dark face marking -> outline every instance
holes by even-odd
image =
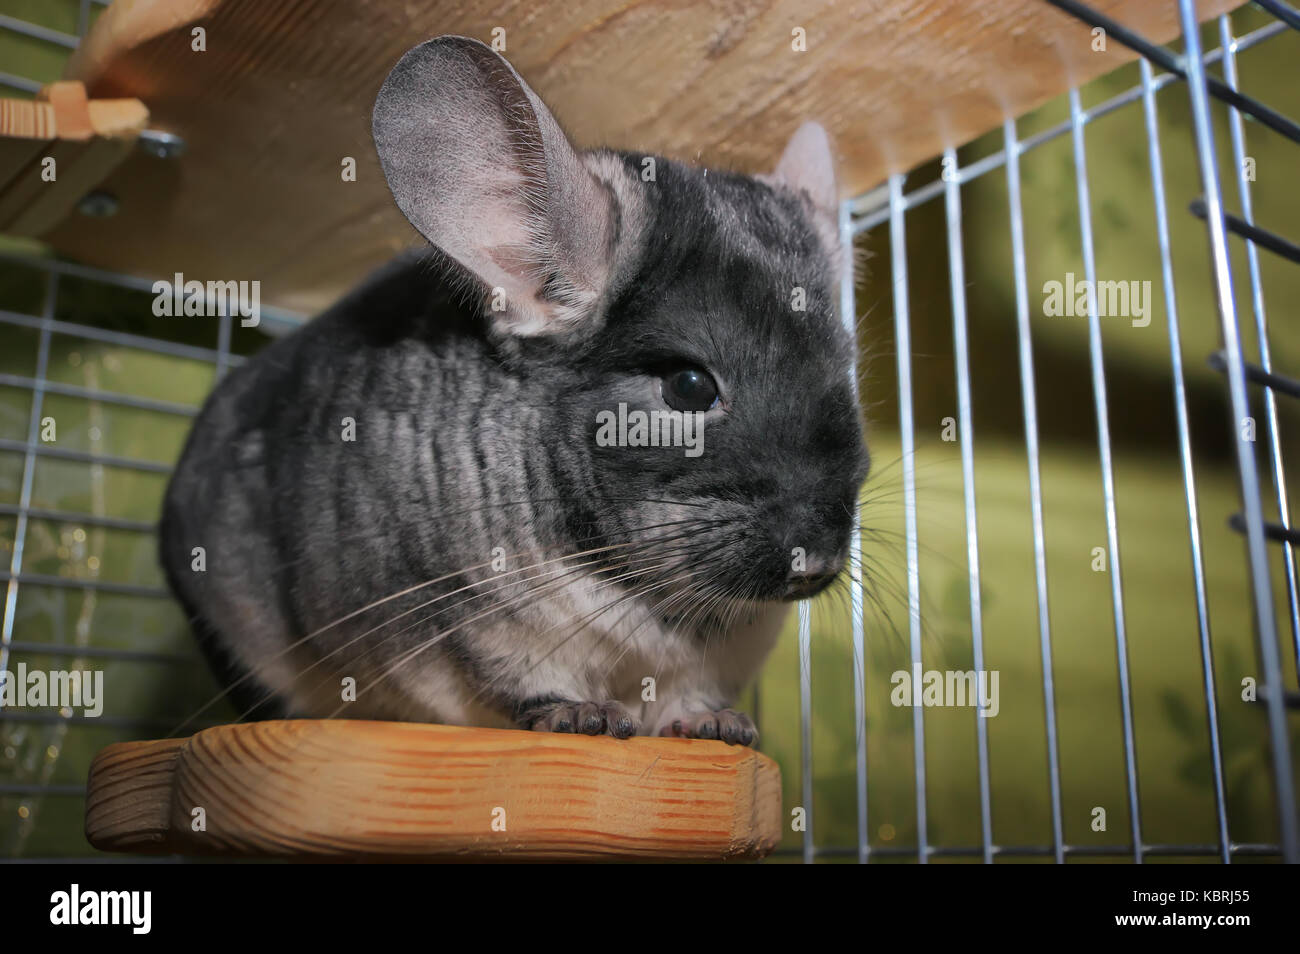
[[[644,252],[633,274],[609,305],[602,324],[577,352],[550,359],[571,362],[573,385],[558,396],[577,442],[585,442],[591,482],[609,495],[607,519],[596,519],[603,532],[634,545],[683,528],[645,531],[639,529],[682,520],[692,533],[689,546],[671,552],[671,570],[696,572],[692,585],[743,600],[801,599],[826,588],[844,564],[859,489],[869,466],[852,382],[853,344],[835,312],[835,272],[798,195],[748,177],[696,169],[659,159],[657,181],[645,184],[648,209]],[[717,385],[718,402],[703,414],[703,451],[689,457],[681,446],[601,446],[595,439],[597,414],[603,411],[670,411],[662,389],[681,369],[697,369]]]

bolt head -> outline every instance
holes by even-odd
[[[180,137],[170,133],[153,130],[145,130],[140,136],[138,141],[140,148],[148,154],[160,159],[172,159],[181,156],[185,151],[186,145],[184,140]]]
[[[120,203],[117,197],[111,193],[103,190],[94,190],[81,199],[77,207],[80,213],[89,217],[102,218],[113,216],[119,211]]]

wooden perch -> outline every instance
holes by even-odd
[[[790,135],[804,120],[818,120],[830,131],[837,153],[842,195],[853,196],[994,128],[1135,57],[1113,37],[1101,49],[1087,26],[1040,0],[818,0],[694,4],[660,0],[588,0],[582,3],[451,0],[299,0],[290,4],[251,0],[115,0],[70,62],[67,78],[83,80],[96,96],[138,96],[150,104],[154,127],[179,135],[190,146],[185,157],[169,166],[141,157],[124,164],[110,181],[123,206],[116,217],[66,222],[47,237],[58,251],[91,264],[152,278],[180,271],[205,279],[260,279],[265,303],[310,312],[327,306],[364,274],[418,239],[389,196],[371,141],[369,120],[377,89],[403,51],[445,32],[505,41],[505,56],[554,111],[578,145],[644,150],[742,171],[770,171]],[[1177,4],[1162,0],[1093,0],[1091,6],[1158,43],[1178,35]],[[1200,0],[1197,14],[1207,19],[1241,4],[1241,0]],[[354,181],[340,174],[348,158],[357,164]]]
[[[497,860],[750,859],[765,856],[780,842],[783,823],[779,767],[759,752],[718,742],[649,738],[620,739],[418,724],[333,720],[295,720],[229,725],[204,730],[190,738],[114,744],[101,751],[91,765],[86,804],[86,834],[93,846],[110,851],[314,859],[372,858]]]
[[[83,83],[66,80],[44,87],[34,101],[0,99],[0,233],[31,236],[44,234],[64,220],[84,196],[100,183],[125,159],[148,120],[148,110],[138,98],[88,100]]]

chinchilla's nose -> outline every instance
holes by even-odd
[[[842,553],[831,556],[809,554],[800,561],[792,561],[792,566],[786,577],[785,588],[781,598],[791,601],[809,598],[819,593],[830,585],[846,564],[845,557]]]
[[[786,494],[770,504],[764,514],[771,536],[770,562],[764,560],[765,576],[770,582],[774,596],[786,600],[807,599],[826,589],[847,564],[853,510],[838,499],[814,496],[805,491],[800,494]]]

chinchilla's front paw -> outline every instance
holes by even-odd
[[[601,703],[562,701],[555,701],[527,708],[516,717],[521,728],[539,731],[593,735],[607,734],[616,738],[625,739],[635,735],[638,729],[637,721],[621,703],[614,701]]]
[[[758,733],[753,722],[745,713],[727,709],[687,714],[673,719],[659,728],[658,735],[663,736],[714,740],[719,739],[729,744],[749,746],[757,743]]]

